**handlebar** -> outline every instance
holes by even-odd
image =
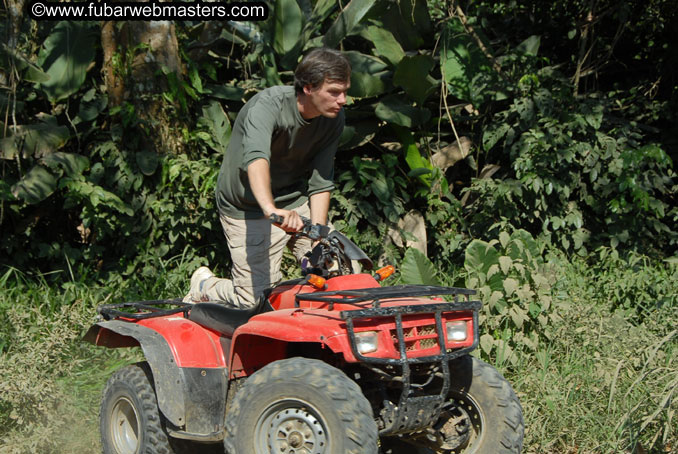
[[[306,236],[313,240],[328,239],[331,229],[327,226],[319,224],[314,224],[307,218],[301,216],[303,223],[303,228],[294,234],[299,235]],[[284,221],[283,217],[274,213],[269,216],[270,222],[277,225],[281,225]]]

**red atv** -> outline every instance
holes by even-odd
[[[481,303],[470,299],[476,292],[461,288],[416,285],[380,286],[380,282],[392,268],[370,274],[352,274],[356,263],[369,271],[373,265],[360,248],[339,232],[307,222],[300,233],[319,242],[310,255],[310,269],[303,278],[282,283],[268,290],[257,306],[249,310],[232,309],[213,301],[189,305],[176,300],[133,302],[101,306],[98,310],[104,320],[92,325],[85,339],[99,346],[114,347],[141,346],[147,361],[115,371],[104,389],[100,415],[101,436],[104,454],[147,454],[204,452],[223,442],[227,454],[306,454],[441,453],[512,454],[521,452],[524,429],[521,406],[509,383],[491,366],[468,355],[478,344],[478,313]]]

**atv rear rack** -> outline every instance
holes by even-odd
[[[421,296],[454,295],[454,302],[458,303],[461,294],[468,303],[470,295],[475,295],[477,291],[464,288],[433,286],[425,285],[401,285],[397,286],[364,288],[366,289],[342,290],[321,292],[307,293],[296,295],[295,306],[299,307],[300,301],[311,301],[324,302],[329,304],[329,310],[334,310],[334,304],[350,304],[363,307],[365,306],[357,304],[372,300],[371,308],[379,308],[383,299],[388,299],[403,298]]]
[[[182,302],[180,298],[174,299],[153,300],[136,302],[127,302],[102,305],[97,308],[97,312],[106,320],[109,320],[120,317],[135,320],[139,320],[176,314],[181,313],[186,317],[193,304]],[[179,306],[172,308],[157,307],[159,306]],[[136,312],[129,312],[120,309],[132,309]]]

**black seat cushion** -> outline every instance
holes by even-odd
[[[204,302],[193,305],[189,314],[189,320],[221,333],[227,337],[231,337],[236,329],[247,322],[252,316],[265,312],[274,310],[266,298],[261,298],[256,306],[248,309],[238,309],[214,302]]]

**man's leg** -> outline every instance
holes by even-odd
[[[239,303],[247,307],[253,306],[265,290],[281,280],[282,275],[280,270],[284,248],[290,236],[280,228],[273,226],[267,218],[240,220],[220,215],[220,219],[228,244],[232,261],[232,283],[235,296]]]

